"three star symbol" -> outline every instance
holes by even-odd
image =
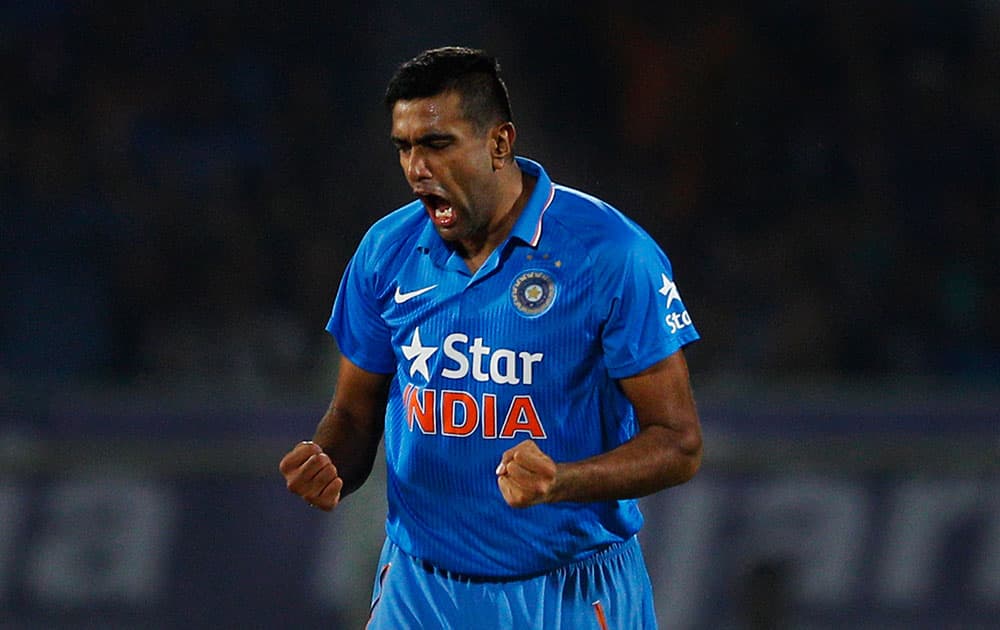
[[[405,358],[412,361],[409,373],[411,377],[416,373],[420,373],[426,381],[430,381],[430,376],[428,364],[428,360],[439,348],[432,346],[424,346],[421,341],[419,327],[416,327],[414,331],[410,344],[401,346],[402,351]]]

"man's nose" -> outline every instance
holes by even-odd
[[[419,151],[415,149],[411,153],[406,168],[406,173],[407,179],[411,182],[417,182],[432,177],[426,161]]]

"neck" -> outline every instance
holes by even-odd
[[[471,271],[475,273],[482,265],[494,250],[506,240],[530,197],[536,180],[519,169],[515,163],[505,181],[501,182],[498,198],[497,210],[481,238],[468,239],[461,242],[462,255]]]

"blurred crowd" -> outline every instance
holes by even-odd
[[[482,46],[499,56],[510,84],[521,153],[542,161],[555,180],[599,195],[632,216],[662,243],[674,264],[680,288],[704,339],[690,351],[694,371],[775,379],[904,378],[938,375],[968,383],[997,382],[1000,360],[1000,7],[987,2],[788,3],[653,3],[635,11],[610,2],[503,3],[464,2],[460,11],[379,0],[355,7],[304,8],[294,3],[269,11],[187,0],[155,6],[55,1],[6,3],[0,10],[0,289],[0,381],[11,383],[143,384],[211,379],[232,388],[296,388],[313,381],[334,347],[323,331],[341,272],[369,223],[410,199],[388,140],[382,90],[395,65],[425,48],[449,43]]]

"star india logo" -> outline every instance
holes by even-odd
[[[403,354],[406,359],[411,361],[409,373],[411,377],[418,373],[422,375],[425,381],[430,381],[430,375],[428,363],[429,358],[439,349],[435,346],[424,346],[421,340],[419,327],[416,327],[409,345],[402,345],[401,347]]]
[[[665,274],[661,273],[663,285],[658,291],[661,294],[667,297],[666,308],[669,309],[674,301],[680,301],[679,293],[676,284],[668,278]]]
[[[544,358],[544,353],[511,348],[493,346],[482,337],[473,337],[461,332],[452,332],[445,336],[440,345],[427,344],[422,338],[420,327],[415,327],[409,343],[399,346],[404,358],[410,362],[408,374],[411,378],[419,374],[428,383],[436,371],[444,379],[461,380],[468,376],[478,382],[491,382],[502,385],[531,385],[536,371]],[[429,360],[441,349],[441,354],[433,361]]]
[[[683,303],[681,300],[676,284],[663,273],[661,273],[661,278],[663,285],[657,292],[666,297],[666,303],[665,308],[670,311],[672,303],[677,302],[683,309]],[[665,316],[665,322],[670,328],[670,333],[675,334],[682,329],[686,328],[692,324],[691,318],[686,308],[681,312],[670,312]]]

